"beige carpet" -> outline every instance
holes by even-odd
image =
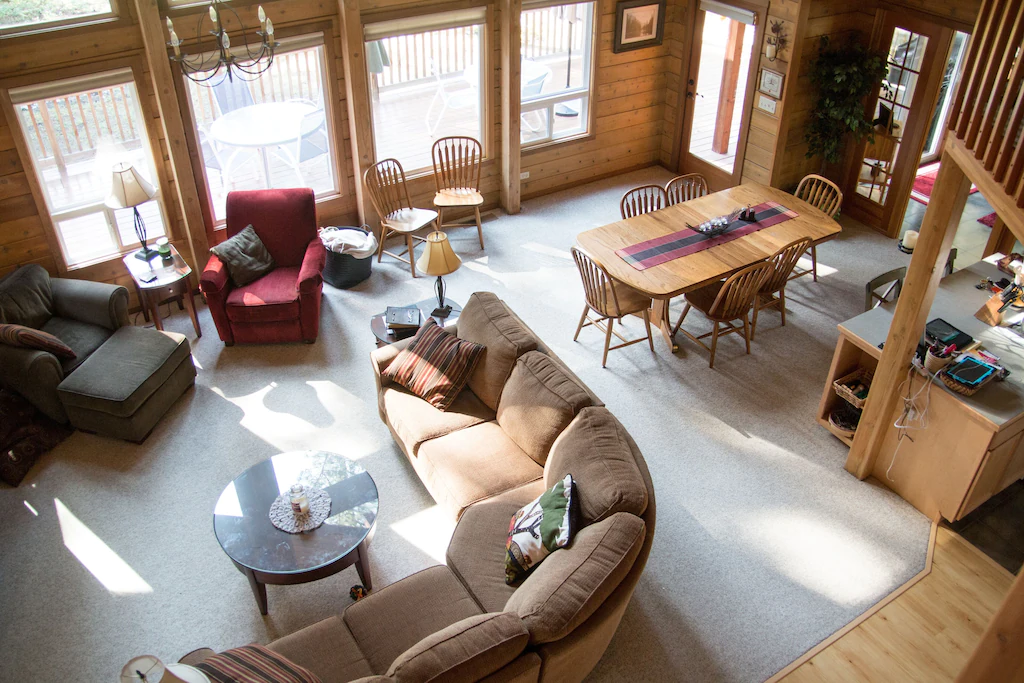
[[[929,523],[908,505],[885,490],[857,481],[841,468],[848,450],[815,423],[814,414],[836,340],[835,324],[859,312],[867,279],[908,261],[889,241],[855,225],[818,251],[824,277],[815,285],[807,277],[790,286],[787,328],[772,311],[762,316],[753,355],[745,356],[739,337],[720,342],[715,370],[708,370],[706,354],[686,341],[673,357],[659,338],[653,355],[644,344],[611,353],[609,369],[600,369],[601,335],[588,329],[576,345],[570,340],[582,306],[582,290],[568,251],[577,232],[618,219],[618,198],[629,186],[670,177],[663,169],[649,169],[524,203],[523,214],[486,221],[487,250],[479,251],[474,229],[452,231],[453,244],[465,267],[447,279],[450,298],[463,303],[473,290],[497,291],[605,401],[636,438],[650,465],[658,497],[658,526],[650,560],[622,625],[592,680],[758,681],[768,677],[919,571],[924,563]],[[441,560],[451,530],[378,419],[368,354],[374,347],[367,318],[385,307],[430,297],[432,279],[411,280],[403,266],[385,262],[356,290],[325,289],[320,340],[315,344],[224,348],[206,311],[202,310],[203,338],[192,345],[199,369],[197,387],[181,398],[142,447],[78,432],[42,459],[19,489],[0,488],[0,612],[3,616],[0,677],[3,681],[112,680],[130,657],[148,652],[170,661],[199,646],[219,648],[273,639],[345,609],[355,569],[309,585],[269,588],[270,615],[260,617],[247,583],[220,549],[212,531],[212,509],[223,487],[243,469],[282,450],[320,448],[360,460],[381,490],[381,510],[371,556],[377,588]],[[188,316],[174,309],[167,328],[193,336]]]

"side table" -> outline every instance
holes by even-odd
[[[159,305],[163,300],[174,299],[178,301],[179,311],[183,308],[183,298],[187,298],[190,315],[197,337],[201,337],[201,330],[197,315],[194,297],[189,277],[193,271],[173,245],[170,245],[171,256],[168,260],[158,256],[148,261],[144,261],[135,257],[134,252],[123,257],[123,262],[132,276],[140,303],[147,323],[151,312],[156,330],[163,330],[159,309]]]
[[[381,312],[372,317],[370,323],[371,330],[375,337],[378,348],[401,340],[385,324],[385,313]],[[437,324],[443,327],[456,322],[461,314],[462,306],[446,297],[445,304],[451,306],[451,312],[446,318],[434,317]],[[424,322],[431,317],[431,313],[437,306],[437,299],[433,297],[413,304],[405,304],[415,306],[421,311],[421,318]]]

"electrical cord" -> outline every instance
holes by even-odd
[[[899,431],[897,442],[890,464],[886,471],[886,478],[890,481],[896,481],[891,477],[891,473],[904,439],[914,440],[907,434],[911,430],[922,430],[926,428],[928,423],[927,419],[930,406],[930,388],[937,375],[930,372],[925,368],[916,366],[912,361],[906,378],[899,387],[897,391],[901,392],[904,385],[907,385],[907,395],[903,398],[904,406],[902,413],[893,424]],[[915,373],[915,369],[919,369],[926,375],[927,379],[919,390],[913,394],[913,377]],[[927,391],[924,409],[918,412],[918,419],[910,418],[917,408],[917,400]]]

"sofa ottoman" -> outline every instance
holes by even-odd
[[[194,384],[196,373],[188,342],[182,334],[128,326],[119,329],[79,367],[58,385],[58,394],[72,425],[79,429],[136,442],[143,441],[159,420],[182,393]]]

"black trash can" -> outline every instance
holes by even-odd
[[[348,254],[337,253],[328,249],[325,267],[322,274],[323,280],[336,288],[345,289],[352,287],[368,278],[371,274],[372,262],[372,254],[362,258],[357,258]],[[352,226],[338,227],[339,230],[354,230],[367,235],[369,231],[363,228]]]

